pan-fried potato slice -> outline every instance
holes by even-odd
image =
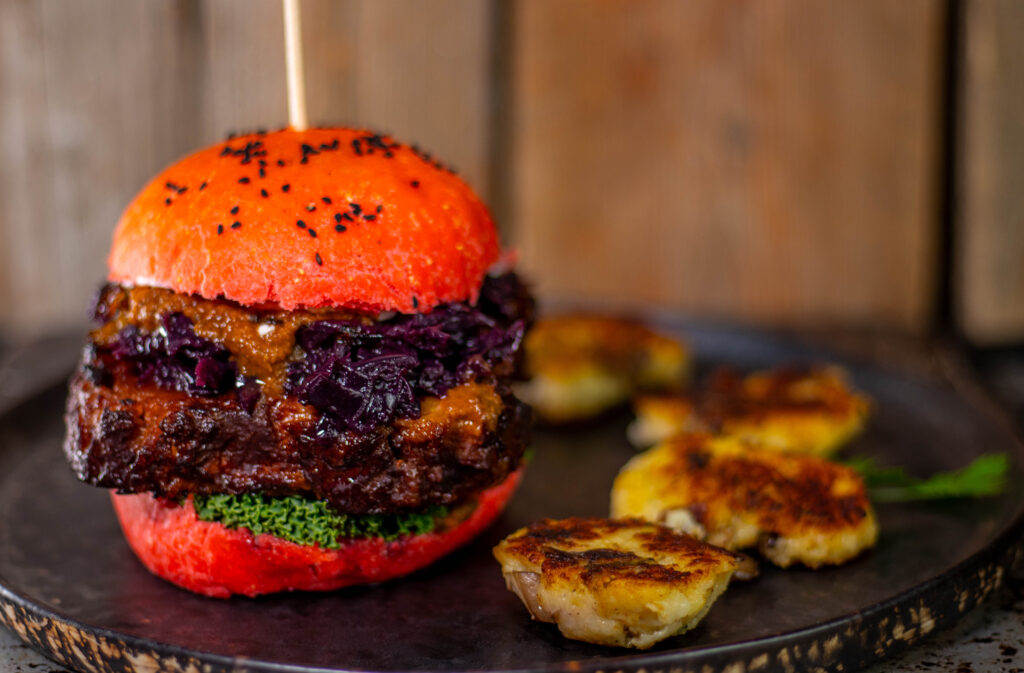
[[[692,395],[681,393],[668,394],[642,394],[633,399],[633,406],[635,418],[627,427],[627,439],[637,449],[647,448],[676,435],[688,432],[701,431],[705,427],[697,414],[697,408]]]
[[[520,396],[531,405],[541,418],[552,423],[568,422],[587,419],[625,402],[638,390],[678,390],[686,379],[691,365],[688,348],[678,341],[659,334],[638,323],[609,317],[591,316],[560,316],[539,320],[528,333],[525,343],[525,371],[530,380],[518,389]]]
[[[739,562],[738,556],[674,532],[663,526],[635,519],[570,518],[563,520],[543,520],[508,536],[493,551],[501,566],[509,589],[518,595],[536,620],[556,623],[565,637],[603,645],[647,648],[661,640],[694,628],[726,587]]]
[[[830,455],[862,430],[869,411],[869,400],[849,389],[844,371],[837,367],[796,368],[790,367],[757,372],[742,378],[729,370],[720,370],[713,375],[706,389],[696,397],[680,396],[642,396],[635,401],[636,419],[628,430],[629,440],[639,448],[650,446],[679,432],[702,431],[732,435],[763,445],[767,448],[825,456]]]
[[[676,530],[689,533],[712,544],[736,551],[756,546],[762,555],[782,568],[797,563],[813,568],[844,563],[876,543],[877,525],[864,482],[854,470],[813,456],[784,453],[757,447],[735,438],[694,433],[678,435],[628,461],[613,483],[611,512],[613,517],[637,517],[666,524]]]

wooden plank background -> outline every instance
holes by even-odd
[[[959,104],[961,124],[958,149],[961,169],[957,185],[960,196],[956,248],[961,254],[956,258],[955,309],[959,323],[969,338],[979,344],[995,344],[1024,340],[1024,190],[1020,187],[1024,174],[1024,40],[1024,4],[1013,0],[976,0],[965,5],[964,54]]]
[[[922,332],[934,327],[940,272],[943,89],[948,5],[935,0],[841,2],[817,0],[560,0],[303,0],[309,117],[317,123],[368,125],[420,144],[454,165],[497,209],[500,225],[543,296],[660,304],[700,315],[773,324],[835,323]],[[80,322],[88,296],[102,277],[109,236],[119,212],[150,175],[174,159],[233,130],[281,126],[286,118],[279,0],[151,0],[146,2],[13,0],[0,8],[0,331],[27,333]],[[1014,322],[1009,332],[1024,336],[1024,326]]]
[[[280,0],[157,0],[127,3],[116,0],[70,3],[59,0],[20,0],[0,3],[0,280],[0,332],[23,334],[83,323],[89,298],[103,278],[110,236],[120,211],[154,173],[177,158],[237,130],[278,127],[287,122]],[[486,195],[488,176],[491,4],[474,0],[433,0],[428,4],[410,0],[307,0],[302,3],[305,33],[304,50],[310,120],[320,124],[365,125],[416,141],[446,159]]]
[[[694,2],[622,1],[595,3],[578,1],[522,4],[516,85],[520,115],[516,128],[517,225],[526,258],[546,293],[652,302],[708,314],[770,322],[850,321],[921,330],[931,316],[934,279],[941,6],[934,2]]]

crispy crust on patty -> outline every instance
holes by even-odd
[[[141,387],[130,377],[115,376],[112,387],[95,384],[84,366],[71,381],[66,413],[68,432],[63,450],[78,477],[87,483],[128,493],[147,492],[174,499],[189,493],[234,493],[259,492],[271,495],[306,495],[327,501],[339,512],[359,514],[413,511],[431,505],[457,503],[502,480],[520,464],[529,431],[529,408],[510,394],[487,384],[472,383],[452,388],[444,398],[422,399],[422,415],[366,434],[324,431],[313,408],[284,397],[263,397],[249,414],[233,395],[199,397],[149,386]]]

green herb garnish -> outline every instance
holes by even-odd
[[[1010,462],[1007,454],[987,454],[978,458],[965,467],[957,470],[937,473],[923,480],[906,474],[902,467],[881,467],[871,458],[855,457],[844,462],[862,475],[869,490],[871,499],[877,502],[900,502],[931,499],[992,496],[1005,491]]]
[[[220,523],[230,528],[246,528],[256,535],[265,533],[302,545],[316,544],[325,549],[338,549],[341,540],[357,538],[382,538],[389,541],[408,535],[422,534],[434,529],[438,521],[447,515],[448,509],[444,507],[432,507],[422,512],[407,514],[356,516],[336,513],[323,501],[309,499],[297,496],[271,497],[255,494],[231,495],[193,495],[193,505],[200,520]]]

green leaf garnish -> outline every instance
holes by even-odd
[[[220,523],[229,528],[246,528],[256,535],[266,533],[302,545],[316,544],[325,549],[338,549],[341,540],[357,538],[382,538],[389,541],[408,535],[422,534],[434,529],[439,521],[449,513],[446,507],[432,507],[422,512],[390,515],[349,515],[336,513],[323,501],[294,496],[282,497],[270,497],[258,494],[229,495],[225,494],[193,495],[193,505],[200,520]]]
[[[957,470],[937,473],[923,480],[906,474],[903,468],[879,466],[872,458],[856,457],[843,462],[862,475],[869,490],[871,499],[877,502],[902,502],[918,500],[994,496],[1005,491],[1010,462],[1007,454],[986,454],[976,459],[967,466]]]

